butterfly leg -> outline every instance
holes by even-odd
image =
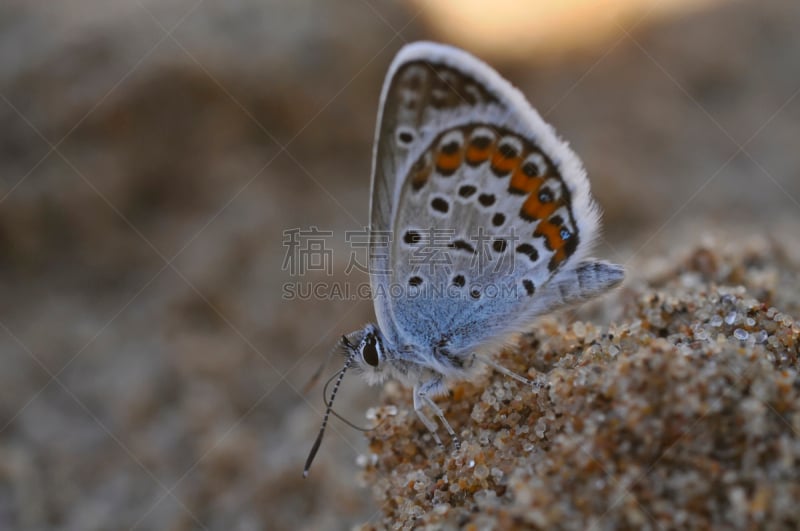
[[[475,355],[475,359],[487,365],[496,371],[506,376],[516,380],[526,385],[538,388],[541,388],[543,384],[541,381],[534,381],[512,371],[494,361],[488,357],[479,355]]]
[[[428,406],[434,413],[449,434],[457,451],[460,447],[460,441],[454,430],[446,419],[442,410],[433,400],[431,396],[443,394],[444,388],[440,378],[434,378],[414,388],[414,407],[418,416],[423,423],[429,430],[440,447],[445,448],[437,432],[437,424],[425,414],[423,410],[423,406]]]

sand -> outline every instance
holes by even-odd
[[[413,412],[408,390],[395,385],[386,386],[382,406],[369,413],[379,426],[369,436],[369,452],[360,459],[364,483],[370,486],[384,517],[374,528],[557,529],[794,528],[800,524],[800,377],[797,364],[800,353],[800,329],[793,321],[800,301],[797,262],[788,258],[780,246],[758,238],[726,247],[695,246],[681,262],[665,270],[662,263],[640,273],[611,299],[621,315],[607,327],[565,318],[546,317],[512,349],[502,353],[498,360],[505,366],[538,382],[531,387],[493,371],[451,386],[451,396],[438,401],[464,443],[459,451],[439,449]]]

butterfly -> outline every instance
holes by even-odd
[[[623,267],[588,257],[599,230],[600,212],[591,196],[587,175],[579,159],[513,86],[483,61],[453,46],[418,41],[402,48],[391,64],[381,93],[371,176],[369,267],[377,322],[342,337],[336,348],[346,357],[328,401],[321,429],[305,465],[305,477],[320,445],[336,392],[347,370],[355,367],[371,385],[393,377],[413,389],[414,410],[440,446],[436,418],[458,448],[458,437],[433,399],[447,393],[447,382],[470,377],[481,362],[526,383],[532,383],[495,363],[491,355],[529,329],[535,316],[594,298],[623,282]]]

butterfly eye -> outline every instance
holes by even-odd
[[[379,357],[378,352],[376,346],[376,340],[374,336],[370,335],[367,338],[362,349],[362,356],[365,362],[373,367],[377,367],[379,363]]]

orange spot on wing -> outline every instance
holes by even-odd
[[[521,168],[517,168],[514,172],[508,186],[515,191],[521,193],[523,192],[528,193],[536,193],[541,185],[544,181],[544,179],[540,177],[529,177],[522,172]]]
[[[460,150],[450,154],[442,152],[439,153],[436,160],[436,166],[438,170],[446,174],[451,174],[458,169],[462,162],[462,151]]]
[[[468,163],[472,165],[476,165],[480,164],[484,162],[488,159],[493,148],[491,144],[484,148],[480,148],[474,145],[470,145],[467,151],[466,155],[466,159]]]
[[[544,203],[540,201],[537,194],[537,190],[530,194],[522,206],[522,211],[528,219],[544,219],[549,217],[559,206],[555,201]]]
[[[566,247],[560,247],[551,258],[548,264],[548,268],[552,271],[558,267],[567,257]]]
[[[549,220],[545,219],[539,223],[534,233],[534,237],[544,237],[547,248],[555,252],[547,265],[551,271],[555,269],[565,260],[574,253],[578,243],[578,234],[573,234],[565,240],[561,235],[562,226],[551,223]]]
[[[549,220],[543,219],[537,227],[534,233],[534,237],[544,237],[546,242],[547,248],[558,253],[564,246],[564,241],[560,235],[561,227],[550,222]]]
[[[493,154],[491,164],[493,170],[497,173],[507,173],[517,168],[522,160],[519,156],[507,158],[498,150]]]
[[[418,190],[426,184],[428,180],[432,170],[431,166],[420,161],[412,168],[413,174],[412,172],[411,182],[413,190]]]

